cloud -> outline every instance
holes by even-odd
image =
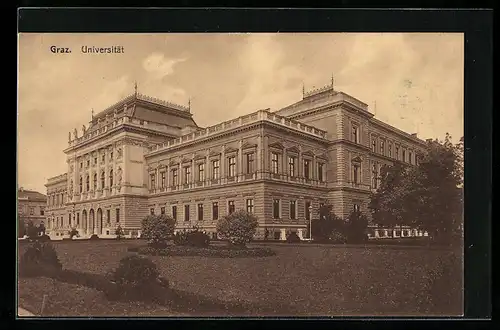
[[[145,59],[142,64],[143,68],[150,74],[157,79],[161,79],[166,76],[171,75],[174,71],[174,66],[179,63],[187,60],[187,58],[166,58],[164,54],[156,52],[154,52]]]

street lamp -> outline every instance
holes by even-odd
[[[309,238],[312,242],[312,205],[309,205],[308,209],[309,211],[309,222],[310,228],[309,226],[309,231],[310,237]]]

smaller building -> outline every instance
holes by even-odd
[[[31,220],[35,226],[38,226],[45,221],[45,210],[47,202],[47,197],[43,194],[36,191],[26,190],[22,187],[18,189],[18,215],[21,220],[27,225]]]

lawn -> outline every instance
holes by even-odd
[[[323,246],[269,245],[276,252],[276,256],[257,258],[226,258],[150,256],[160,269],[161,275],[169,280],[172,288],[203,300],[222,302],[235,307],[223,308],[216,304],[209,309],[181,306],[175,308],[142,303],[108,302],[102,293],[94,289],[45,278],[19,278],[19,305],[37,314],[40,308],[43,294],[48,295],[43,315],[64,316],[174,316],[184,315],[197,316],[268,315],[279,316],[406,315],[422,315],[420,299],[429,294],[424,288],[430,271],[436,268],[440,256],[445,258],[452,252],[447,250],[419,248],[343,247],[327,245]],[[103,275],[117,266],[120,259],[128,254],[127,247],[144,243],[140,241],[100,241],[89,242],[53,242],[64,268]]]

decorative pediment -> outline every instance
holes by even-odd
[[[287,152],[293,153],[297,153],[297,155],[300,151],[298,147],[294,146],[293,146],[289,148],[288,147]]]
[[[243,150],[246,149],[256,148],[257,146],[257,144],[248,142],[244,142],[246,143],[243,143],[242,148]]]
[[[352,161],[352,162],[361,163],[362,161],[361,157],[357,156],[353,158]]]
[[[271,144],[269,144],[270,149],[271,148],[273,148],[283,150],[284,148],[283,144],[280,142],[275,142]]]
[[[195,161],[203,159],[205,159],[205,155],[203,154],[195,154],[194,159]]]
[[[227,147],[226,146],[225,150],[224,150],[226,154],[229,153],[238,152],[238,149],[231,146]]]
[[[320,155],[319,153],[316,157],[323,160],[327,161],[328,160],[328,156],[326,154],[322,153]]]
[[[171,160],[170,159],[169,166],[177,166],[179,163],[179,161],[175,159]]]
[[[212,151],[209,153],[209,157],[216,157],[220,156],[221,153],[218,151]]]
[[[181,161],[183,163],[188,163],[192,161],[192,158],[190,158],[186,156],[184,156]]]
[[[303,156],[314,157],[314,153],[311,151],[309,150],[302,153]]]

